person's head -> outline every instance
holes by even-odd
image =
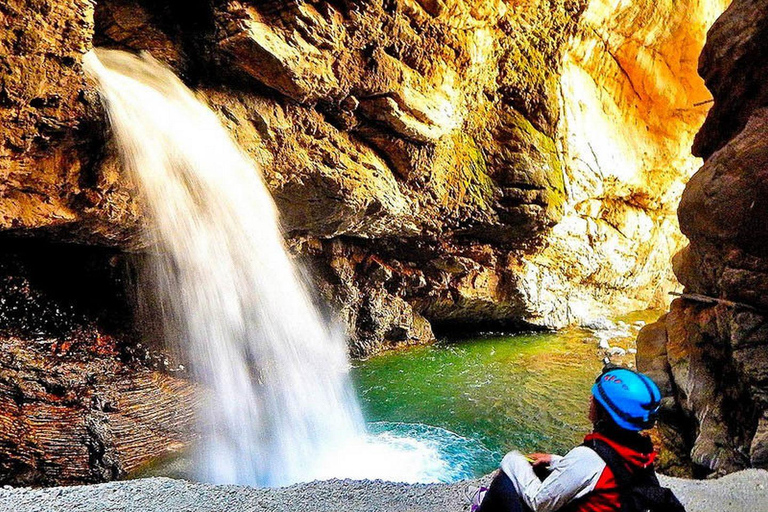
[[[590,408],[590,419],[593,423],[596,431],[613,431],[617,429],[621,431],[636,432],[650,428],[655,424],[661,399],[661,394],[655,383],[648,377],[640,373],[624,368],[616,368],[604,372],[598,378],[592,388],[592,396]]]

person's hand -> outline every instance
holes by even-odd
[[[544,465],[549,465],[552,460],[552,455],[544,453],[534,453],[526,456],[534,467]]]

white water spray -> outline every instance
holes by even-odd
[[[147,56],[139,57],[123,52],[100,50],[85,55],[85,69],[97,81],[108,112],[122,165],[139,186],[148,209],[154,250],[151,283],[162,304],[165,324],[189,356],[196,376],[212,391],[212,398],[201,413],[204,440],[198,463],[200,479],[211,482],[274,486],[329,477],[378,478],[407,481],[436,481],[446,465],[429,445],[385,436],[373,439],[365,435],[364,423],[349,380],[345,340],[322,320],[287,252],[278,225],[276,209],[256,167],[234,143],[213,112],[195,97],[172,72]]]

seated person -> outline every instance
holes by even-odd
[[[628,369],[616,368],[603,372],[592,388],[589,417],[593,424],[593,432],[586,436],[585,443],[573,449],[565,456],[536,453],[527,458],[517,451],[509,452],[501,461],[501,469],[488,489],[481,489],[474,497],[472,512],[604,512],[626,510],[684,510],[669,489],[660,488],[652,467],[655,455],[650,438],[639,432],[654,425],[661,397],[659,389],[651,379],[644,375]],[[536,475],[542,470],[547,473],[543,480]],[[654,500],[664,502],[657,505]]]

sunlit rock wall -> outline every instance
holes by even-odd
[[[66,78],[41,84],[51,90],[15,91],[16,79],[10,81],[11,101],[59,128],[52,136],[31,121],[21,126],[28,140],[50,139],[39,149],[7,145],[10,178],[6,187],[5,227],[65,240],[140,248],[140,204],[114,163],[93,90],[83,82],[79,57],[92,44],[146,51],[175,68],[215,109],[245,150],[261,163],[293,246],[310,260],[321,288],[349,329],[354,353],[365,354],[388,345],[433,340],[430,324],[530,324],[554,327],[665,303],[666,292],[675,285],[667,264],[682,242],[672,214],[684,182],[697,164],[686,150],[708,107],[708,94],[694,70],[707,27],[724,7],[723,1],[676,3],[582,1],[468,2],[295,2],[199,1],[188,4],[111,0],[92,4],[48,2],[74,17],[65,42],[55,33],[42,38],[55,52],[16,45],[8,54],[26,56],[10,67]],[[57,55],[36,65],[27,54]],[[10,7],[9,16],[28,22]],[[58,160],[57,174],[45,170]]]
[[[514,9],[504,2],[402,3],[397,6],[374,2],[341,8],[327,3],[258,6],[231,1],[216,11],[216,41],[224,60],[258,82],[274,89],[290,101],[251,101],[242,97],[233,107],[231,95],[212,96],[215,107],[240,112],[229,125],[238,133],[238,117],[259,118],[255,139],[268,146],[266,172],[287,230],[324,278],[321,285],[351,329],[354,353],[363,355],[387,344],[415,343],[433,340],[430,323],[520,322],[530,313],[516,270],[515,254],[540,244],[539,238],[561,218],[564,199],[562,159],[556,148],[559,62],[566,43],[575,31],[582,3],[557,1],[545,9],[535,3],[521,3]]]
[[[664,384],[667,396],[667,425],[677,431],[671,438],[702,473],[724,473],[751,466],[768,468],[768,289],[768,134],[768,90],[764,78],[768,69],[768,1],[736,0],[713,26],[698,67],[716,101],[696,138],[694,153],[706,159],[703,166],[687,184],[678,210],[680,227],[691,243],[674,258],[674,269],[687,295],[673,302],[668,314],[658,323],[641,332],[638,341],[638,365]]]
[[[554,326],[598,315],[649,307],[659,308],[669,303],[668,292],[679,287],[668,262],[684,243],[675,214],[684,184],[702,162],[689,152],[694,136],[709,108],[711,96],[695,70],[707,29],[730,2],[691,0],[679,2],[592,0],[580,20],[580,30],[565,53],[559,89],[562,99],[559,138],[565,163],[567,200],[564,217],[547,236],[548,246],[527,260],[526,271],[541,285],[530,285],[542,311],[553,310],[543,319]]]
[[[695,68],[706,30],[727,3],[722,1],[663,6],[653,2],[592,2],[583,5],[551,3],[548,10],[538,2],[455,4],[427,7],[420,3],[403,3],[404,10],[390,15],[372,5],[352,11],[355,23],[368,29],[351,31],[349,20],[333,9],[327,12],[306,5],[271,9],[230,3],[219,17],[221,47],[237,67],[300,104],[315,103],[323,116],[312,122],[312,132],[331,134],[301,144],[311,147],[343,135],[337,149],[353,143],[356,151],[371,151],[383,158],[377,174],[349,183],[354,167],[342,161],[344,180],[321,168],[322,181],[316,182],[318,163],[307,163],[312,179],[296,176],[295,154],[285,160],[292,168],[280,168],[272,186],[290,232],[316,238],[336,238],[331,247],[321,239],[304,245],[328,275],[329,291],[355,335],[355,352],[366,353],[382,343],[420,342],[430,338],[429,324],[527,323],[557,328],[599,316],[668,304],[667,292],[677,286],[668,261],[683,244],[674,212],[685,182],[699,164],[688,149],[709,105],[709,95]],[[419,21],[443,34],[435,39],[431,30],[402,29],[402,22]],[[268,128],[278,127],[273,115],[261,116]],[[339,193],[330,199],[324,191],[330,182]],[[360,45],[368,45],[370,55],[359,55]],[[259,36],[272,45],[254,45]],[[576,14],[586,6],[574,29]],[[450,56],[444,45],[452,40]]]
[[[95,92],[87,86],[81,64],[82,55],[91,47],[94,27],[93,18],[94,4],[87,0],[63,0],[34,2],[18,1],[4,2],[0,9],[0,122],[0,231],[26,233],[55,232],[65,227],[58,237],[75,239],[88,244],[126,244],[127,233],[137,231],[140,214],[130,189],[115,166],[102,165],[100,172],[94,172],[95,163],[103,158],[105,140],[101,137],[102,123],[98,118]]]

